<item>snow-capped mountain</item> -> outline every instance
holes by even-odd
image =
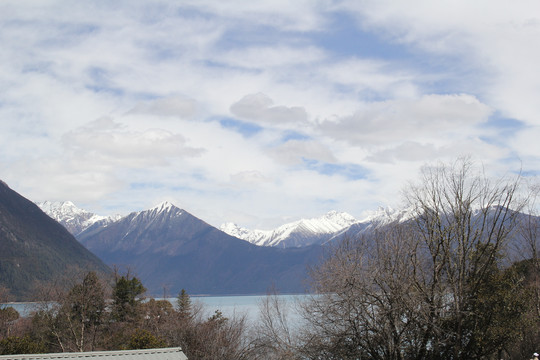
[[[250,242],[256,245],[263,246],[272,246],[284,248],[295,247],[300,247],[323,243],[330,239],[334,234],[349,227],[358,221],[352,216],[344,212],[332,211],[320,217],[308,219],[303,219],[283,225],[273,230],[250,230],[238,226],[232,223],[223,224],[220,229],[228,234]]]
[[[365,212],[360,220],[355,219],[352,215],[344,212],[332,211],[320,217],[308,219],[303,219],[283,225],[273,230],[250,230],[239,226],[233,223],[225,223],[218,229],[229,235],[249,242],[256,245],[282,248],[303,247],[316,244],[323,244],[346,235],[354,236],[374,228],[398,221],[405,221],[413,216],[410,210],[395,210],[389,207],[380,207],[376,210]],[[127,227],[123,238],[136,229],[140,229],[141,224],[160,222],[167,218],[181,216],[184,211],[168,202],[164,202],[150,209],[138,212],[134,212],[124,217],[119,215],[111,217],[100,216],[79,208],[70,201],[60,202],[45,201],[37,204],[42,210],[65,227],[79,239],[83,234],[98,232],[102,228],[111,224],[127,218],[132,225]]]
[[[380,206],[377,210],[367,211],[364,212],[362,218],[358,221],[361,223],[366,223],[375,224],[378,226],[389,224],[395,222],[401,222],[406,221],[414,217],[413,210],[411,209],[394,209],[390,207],[384,207]]]
[[[173,227],[179,224],[188,228],[195,217],[181,209],[168,202],[164,202],[150,209],[137,212],[133,212],[105,226],[101,226],[97,225],[89,227],[80,233],[77,237],[87,248],[100,251],[124,251],[128,250],[139,253],[147,251],[170,253],[176,250],[173,248],[165,248],[172,245],[162,240],[173,235],[169,233]],[[107,237],[106,241],[100,237],[96,237],[96,234],[106,233],[114,235]]]
[[[306,275],[306,266],[313,263],[319,256],[318,248],[284,249],[257,246],[223,232],[170,203],[163,203],[151,209],[132,213],[115,222],[103,227],[91,227],[79,234],[77,238],[88,249],[97,255],[108,264],[126,266],[139,274],[150,293],[157,294],[168,288],[173,295],[183,288],[194,294],[262,294],[273,284],[284,292],[301,292],[304,288],[303,280]]]
[[[49,216],[64,226],[71,234],[76,235],[80,233],[87,228],[96,224],[104,225],[117,220],[121,217],[119,215],[108,217],[98,215],[79,208],[70,201],[57,202],[49,201],[35,203],[41,208],[41,210]]]
[[[225,223],[219,228],[228,234],[250,242],[260,246],[272,246],[286,248],[308,246],[314,244],[323,244],[345,235],[357,235],[370,230],[395,222],[401,222],[410,219],[413,215],[409,209],[402,209],[398,210],[387,207],[379,207],[377,210],[364,212],[360,221],[349,214],[342,212],[332,211],[318,218],[304,219],[283,225],[273,230],[250,230],[239,226],[233,223]]]
[[[361,219],[348,227],[336,232],[328,241],[333,241],[338,240],[346,236],[351,237],[355,237],[359,235],[364,234],[372,230],[394,223],[400,223],[412,219],[414,216],[414,211],[411,209],[394,209],[390,207],[380,207],[376,210],[368,211],[364,212]]]

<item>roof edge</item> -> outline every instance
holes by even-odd
[[[70,352],[58,353],[36,354],[3,355],[0,355],[0,359],[26,360],[51,359],[79,359],[83,358],[88,359],[94,358],[101,359],[99,358],[105,359],[109,357],[113,357],[117,358],[122,355],[129,356],[135,356],[155,354],[176,353],[180,353],[182,357],[178,359],[187,359],[183,353],[181,347],[172,347],[170,348],[142,349],[132,350],[97,351],[87,352]]]

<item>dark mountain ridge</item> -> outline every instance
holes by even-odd
[[[78,242],[65,228],[47,215],[36,205],[14,191],[4,182],[0,180],[0,286],[6,287],[17,300],[28,300],[34,297],[34,287],[40,283],[45,283],[61,276],[69,269],[77,268],[96,271],[100,273],[110,273],[110,269],[99,259]]]
[[[183,288],[192,294],[257,294],[264,293],[274,286],[283,293],[297,293],[304,292],[307,265],[317,261],[321,248],[317,246],[294,249],[282,249],[257,246],[227,234],[169,203],[164,203],[150,210],[132,213],[120,220],[102,227],[91,227],[78,235],[78,240],[108,264],[128,267],[138,275],[151,294],[163,294],[164,290],[174,295]]]

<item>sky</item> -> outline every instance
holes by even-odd
[[[534,1],[326,0],[269,0],[91,1],[7,0],[0,3],[0,178],[13,189],[33,201],[72,201],[79,207],[101,215],[124,214],[145,209],[167,200],[216,227],[227,221],[252,229],[269,229],[300,218],[317,217],[331,210],[344,211],[360,219],[363,213],[381,206],[400,207],[402,187],[418,176],[421,166],[469,155],[492,175],[521,171],[529,177],[540,173],[540,5]]]

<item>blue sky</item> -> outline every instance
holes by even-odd
[[[7,1],[0,3],[0,178],[32,201],[70,200],[80,207],[104,215],[141,210],[167,200],[216,226],[228,221],[250,228],[267,229],[298,218],[319,216],[331,210],[345,211],[356,217],[379,206],[400,207],[400,191],[423,165],[469,155],[494,176],[521,170],[527,175],[540,172],[540,71],[540,8],[536,1],[353,1],[307,0],[216,1],[212,0],[158,1]]]

